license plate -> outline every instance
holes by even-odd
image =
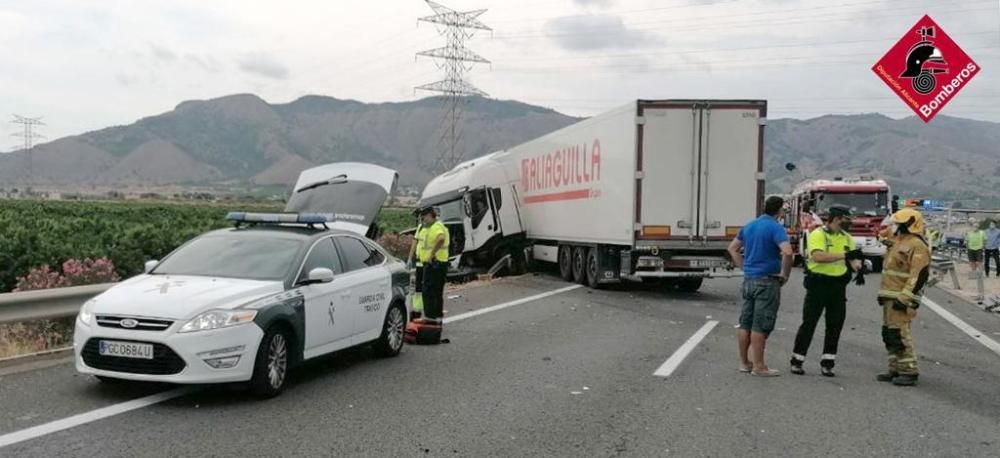
[[[721,267],[725,266],[725,261],[718,260],[704,259],[697,259],[693,260],[690,260],[690,267],[707,267],[709,268],[714,267]]]
[[[140,359],[153,359],[153,345],[140,343],[113,341],[105,341],[103,340],[99,342],[99,354],[103,356],[109,356]]]

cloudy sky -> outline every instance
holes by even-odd
[[[489,9],[480,19],[494,29],[470,40],[468,46],[494,63],[475,67],[470,79],[494,98],[522,100],[576,115],[591,115],[622,104],[631,98],[767,98],[772,117],[808,118],[828,113],[880,112],[897,118],[912,114],[869,69],[923,14],[930,14],[984,70],[945,110],[945,114],[1000,122],[1000,0],[441,0],[458,10]],[[279,104],[307,94],[320,94],[369,102],[415,100],[414,86],[435,81],[441,75],[431,60],[414,58],[415,52],[443,45],[434,27],[416,19],[432,13],[423,0],[94,0],[0,0],[0,42],[6,52],[0,62],[0,115],[44,116],[48,139],[135,121],[139,118],[168,111],[182,101],[249,92]],[[13,125],[0,125],[0,140],[15,129]]]

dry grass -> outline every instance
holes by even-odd
[[[5,358],[65,347],[72,344],[72,334],[75,317],[62,319],[0,324],[0,358]]]

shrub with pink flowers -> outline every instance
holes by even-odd
[[[63,262],[61,272],[54,271],[47,265],[32,269],[23,277],[18,278],[14,292],[104,283],[117,282],[120,278],[115,271],[114,265],[107,257],[94,260],[88,258],[83,260],[71,259]]]
[[[69,318],[16,323],[0,325],[0,358],[14,355],[38,352],[51,349],[65,347],[71,344],[75,317]],[[107,258],[89,259],[71,259],[64,262],[61,267],[61,271],[52,270],[50,266],[45,265],[32,269],[23,277],[18,278],[15,292],[113,282],[120,280],[111,261]]]

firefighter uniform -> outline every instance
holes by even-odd
[[[881,375],[877,379],[899,385],[914,385],[919,375],[916,353],[914,349],[911,332],[911,323],[916,316],[922,295],[922,290],[929,277],[930,251],[927,242],[923,237],[924,225],[922,216],[918,211],[911,209],[903,209],[893,215],[892,223],[899,227],[894,242],[886,256],[878,298],[879,303],[883,309],[884,324],[882,330],[882,337],[888,353],[889,372]]]
[[[806,278],[805,282],[806,294],[803,309],[803,320],[796,334],[791,362],[793,374],[804,374],[802,366],[821,315],[825,315],[825,334],[822,359],[820,363],[823,375],[832,376],[839,344],[839,340],[846,318],[846,288],[851,278],[847,263],[843,261],[819,263],[813,257],[818,252],[830,254],[850,254],[851,260],[861,256],[857,251],[853,237],[841,228],[832,232],[828,226],[822,226],[809,233],[807,244]],[[850,208],[835,206],[830,209],[830,219],[838,216],[850,218]]]

